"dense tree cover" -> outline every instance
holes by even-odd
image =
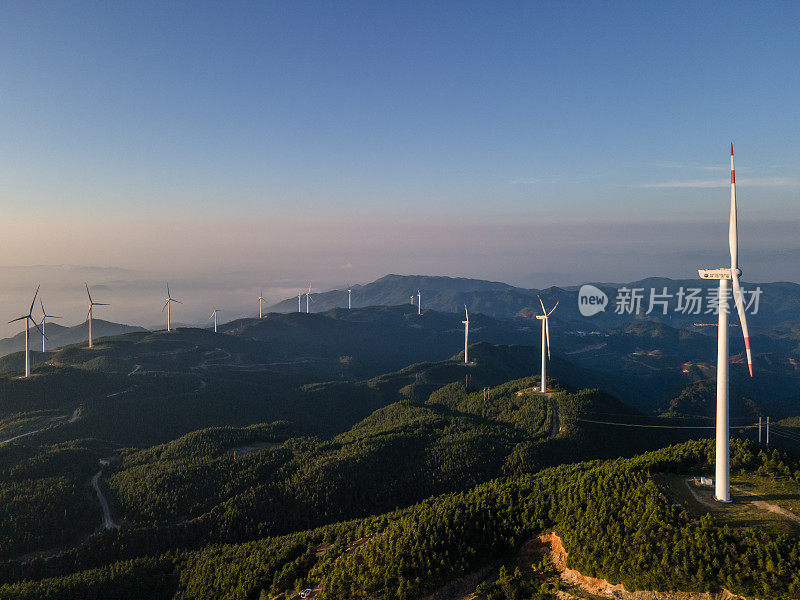
[[[121,532],[89,539],[84,545],[60,559],[8,570],[10,582],[19,576],[40,577],[76,569],[96,567],[109,560],[121,560],[214,542],[239,542],[267,535],[282,534],[404,507],[432,495],[469,488],[498,475],[529,472],[558,463],[654,447],[661,439],[646,430],[639,435],[611,436],[607,430],[570,422],[570,416],[588,410],[619,410],[619,403],[598,391],[564,391],[554,395],[567,430],[557,438],[550,440],[550,405],[537,395],[526,392],[537,379],[531,378],[492,388],[483,408],[483,395],[456,383],[433,395],[426,406],[401,401],[378,411],[342,435],[325,442],[296,438],[236,460],[225,451],[249,441],[286,439],[285,425],[244,428],[214,428],[190,434],[173,442],[142,451],[124,451],[110,478],[110,502],[126,525]]]
[[[109,559],[125,559],[214,541],[237,542],[265,535],[286,533],[337,521],[388,511],[441,492],[468,488],[502,472],[504,460],[520,444],[544,439],[549,429],[547,414],[535,415],[525,429],[436,405],[418,406],[404,401],[378,411],[348,432],[325,443],[299,437],[235,460],[229,450],[248,443],[284,440],[292,433],[285,424],[241,428],[214,428],[193,433],[172,442],[141,451],[123,451],[109,480],[109,497],[116,514],[131,526],[118,533],[91,539],[65,558],[48,560],[47,565],[8,569],[9,577],[54,574],[65,569],[94,567]],[[503,402],[504,394],[496,393],[492,401]]]
[[[0,557],[11,557],[38,550],[49,549],[67,543],[73,543],[82,535],[87,535],[96,527],[99,513],[90,496],[89,479],[98,468],[98,458],[109,450],[101,443],[91,440],[81,440],[47,447],[28,446],[21,444],[0,445]]]
[[[352,598],[391,599],[414,598],[434,590],[443,583],[518,551],[524,542],[540,532],[556,530],[568,550],[570,567],[636,589],[716,590],[722,587],[753,596],[776,598],[800,595],[800,544],[796,536],[770,535],[748,528],[732,529],[715,525],[712,517],[693,518],[654,483],[651,472],[692,472],[710,465],[714,443],[704,439],[625,459],[567,465],[481,484],[469,491],[431,498],[408,508],[354,522],[330,525],[317,530],[240,544],[211,545],[200,550],[118,563],[110,566],[33,583],[8,584],[0,588],[0,598],[132,597],[123,593],[112,595],[137,567],[153,591],[147,598],[266,598],[282,591],[322,582],[322,598],[344,600]],[[732,468],[795,474],[800,468],[798,459],[777,450],[766,452],[750,443],[735,442],[732,447]],[[534,598],[546,593],[508,571],[483,590],[492,595],[507,588]]]
[[[515,427],[535,435],[540,434],[546,435],[550,430],[552,416],[547,397],[537,393],[534,387],[540,382],[540,377],[530,377],[505,383],[488,390],[489,398],[484,400],[483,390],[470,393],[458,382],[443,387],[431,394],[427,402],[431,405],[443,405],[453,410],[477,415],[483,418],[511,424]],[[563,387],[556,383],[552,391],[565,391]]]
[[[155,472],[148,466],[135,467],[126,471],[124,478],[119,476],[109,480],[110,489],[116,493],[117,504],[126,508],[125,518],[131,521],[157,524],[174,523],[203,514],[223,501],[253,487],[271,476],[291,455],[287,448],[258,453],[240,458],[238,462],[232,457],[183,461],[180,466],[170,465],[168,470]],[[124,485],[131,481],[133,485]]]
[[[177,587],[176,570],[180,562],[173,556],[165,555],[112,563],[99,568],[78,572],[65,577],[0,586],[0,598],[8,599],[53,600],[156,600],[173,598]]]
[[[372,542],[329,566],[323,589],[325,598],[412,598],[431,591],[449,579],[475,569],[492,557],[515,551],[526,538],[552,527],[560,534],[570,554],[570,566],[592,576],[608,578],[631,589],[655,589],[714,590],[723,586],[737,592],[774,598],[800,594],[800,544],[797,537],[773,536],[748,528],[736,530],[716,527],[710,517],[694,519],[669,499],[647,475],[653,471],[690,469],[708,463],[713,446],[709,441],[688,443],[631,459],[562,467],[480,486],[468,493],[437,498],[408,509]],[[735,468],[755,468],[775,459],[763,453],[755,453],[750,445],[734,444]]]
[[[170,461],[220,457],[237,447],[260,443],[282,443],[296,434],[296,428],[288,422],[277,422],[269,424],[260,424],[243,427],[226,426],[209,428],[192,432],[170,442],[154,446],[143,450],[126,449],[120,452],[120,464],[123,469],[159,461]]]
[[[407,400],[385,406],[345,432],[327,441],[297,436],[297,429],[284,422],[248,427],[214,427],[151,448],[121,450],[109,476],[110,498],[125,521],[122,531],[97,533],[75,548],[51,559],[0,563],[0,598],[124,597],[122,581],[139,581],[131,588],[150,598],[257,598],[321,581],[326,598],[410,598],[429,592],[446,581],[517,551],[524,541],[540,531],[556,529],[570,553],[571,567],[633,587],[714,588],[722,585],[739,591],[785,593],[795,584],[790,573],[800,556],[796,540],[784,536],[767,540],[759,531],[719,529],[710,519],[694,519],[670,501],[648,475],[656,471],[690,471],[710,462],[712,446],[705,441],[688,443],[631,459],[562,465],[582,459],[633,454],[662,442],[669,434],[651,430],[617,430],[584,422],[585,416],[612,415],[618,422],[642,417],[600,391],[557,387],[551,401],[557,405],[562,433],[551,439],[552,402],[531,391],[537,377],[505,383],[484,394],[460,383],[444,386],[419,403]],[[13,443],[0,449],[0,479],[14,498],[30,493],[55,507],[82,504],[74,495],[82,490],[95,527],[100,513],[89,492],[88,480],[107,446],[86,440],[74,447],[66,443],[42,449]],[[736,443],[732,467],[797,480],[800,466],[791,455]],[[401,392],[413,371],[375,379],[363,387],[384,398],[396,393],[415,399],[417,391]],[[516,586],[526,598],[540,592],[508,571],[487,594]],[[12,525],[26,528],[24,508],[11,501]],[[306,389],[309,394],[325,394],[338,383]],[[41,539],[21,537],[38,550],[48,547]],[[753,564],[762,565],[770,576],[751,573]],[[698,561],[718,566],[697,574]]]
[[[227,522],[235,521],[245,537],[254,533],[282,533],[330,522],[390,510],[440,492],[468,488],[501,472],[504,461],[518,443],[544,440],[550,432],[551,407],[543,397],[516,392],[530,387],[533,380],[525,380],[494,390],[484,415],[456,411],[434,403],[424,407],[401,401],[379,410],[347,432],[327,442],[291,440],[289,446],[274,447],[234,459],[229,450],[237,445],[288,438],[287,427],[215,428],[193,433],[173,442],[142,451],[126,452],[108,483],[123,517],[133,522],[162,524],[191,519],[215,509],[202,520],[209,523],[227,523],[219,532],[230,531]]]
[[[108,393],[121,389],[119,376],[114,373],[63,366],[41,365],[35,369],[34,376],[26,379],[13,376],[0,376],[0,417],[30,411],[63,408],[74,409],[77,404],[76,399],[88,399],[104,397]],[[87,389],[92,391],[87,395]]]

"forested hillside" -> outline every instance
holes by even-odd
[[[588,575],[606,578],[632,589],[728,590],[754,597],[791,597],[800,594],[800,548],[797,535],[772,535],[746,527],[720,527],[711,516],[695,517],[673,502],[653,478],[654,473],[693,473],[710,466],[712,443],[698,440],[626,460],[581,463],[491,481],[467,491],[434,497],[406,509],[293,534],[238,544],[212,545],[202,549],[154,554],[100,568],[28,582],[8,583],[0,588],[0,598],[80,598],[97,597],[134,598],[270,598],[281,592],[319,584],[319,598],[412,598],[429,593],[450,580],[515,555],[529,539],[542,532],[557,531],[569,552],[569,566]],[[773,450],[767,454],[748,443],[733,444],[733,468],[745,472],[763,472],[798,483],[800,477],[799,460]],[[528,569],[517,578],[506,578],[502,583],[518,590],[536,589],[540,598],[550,597],[551,590],[535,572]]]
[[[558,581],[543,557],[528,557],[522,546],[538,534],[556,531],[565,544],[573,568],[624,583],[627,588],[729,589],[781,598],[797,585],[790,573],[799,553],[793,527],[768,530],[745,519],[724,519],[687,501],[683,481],[669,473],[708,473],[710,447],[704,440],[641,456],[658,448],[710,435],[707,413],[712,389],[703,378],[709,339],[655,323],[634,323],[598,336],[563,336],[562,351],[549,361],[549,394],[538,393],[539,346],[476,342],[470,346],[470,364],[464,364],[458,316],[381,307],[316,315],[295,314],[232,322],[220,333],[196,329],[132,334],[99,340],[95,349],[72,345],[39,357],[31,378],[0,377],[0,458],[0,489],[3,543],[0,549],[0,598],[273,598],[309,586],[320,599],[417,598],[465,574],[480,571],[480,600],[548,598]],[[798,476],[797,458],[742,443],[736,446],[735,469],[742,485],[760,485],[774,476],[774,495],[792,502]],[[493,340],[537,338],[538,331],[523,320],[505,324],[474,316],[476,330]],[[741,428],[763,413],[763,405],[733,387],[733,435],[754,440],[755,430]],[[416,356],[418,344],[445,358],[411,362],[398,370],[375,373],[381,366]],[[773,427],[775,439],[793,441],[793,420]],[[608,391],[635,399],[648,410],[638,411]],[[784,386],[787,375],[776,374],[772,386]],[[670,568],[654,561],[653,555],[666,556]],[[99,502],[107,502],[109,514],[102,520]],[[697,561],[718,566],[696,572]]]

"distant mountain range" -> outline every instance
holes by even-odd
[[[88,339],[88,321],[68,328],[53,322],[47,322],[45,332],[46,338],[46,348],[50,350],[77,343]],[[105,321],[100,319],[93,319],[93,338],[98,339],[104,337],[139,331],[148,331],[141,327]],[[23,351],[25,346],[24,331],[10,338],[0,339],[0,357],[16,352]],[[30,339],[31,349],[40,351],[42,347],[42,338],[37,328],[30,328]]]
[[[352,285],[352,307],[410,304],[419,289],[422,296],[422,309],[463,313],[465,303],[470,311],[500,319],[517,317],[530,318],[541,311],[538,295],[549,308],[559,301],[559,307],[552,320],[570,324],[577,329],[605,329],[638,320],[651,320],[684,329],[695,329],[715,322],[715,316],[707,313],[711,294],[707,291],[717,286],[713,281],[696,279],[676,280],[665,278],[652,278],[626,283],[593,283],[609,298],[605,310],[590,317],[581,316],[578,304],[580,286],[547,288],[540,290],[515,287],[505,283],[474,279],[433,276],[407,276],[390,274],[366,285]],[[752,328],[766,328],[789,324],[800,324],[800,285],[789,282],[751,284],[742,282],[743,290],[761,289],[757,312],[747,319]],[[333,308],[347,306],[348,294],[346,289],[312,293],[311,312],[321,312]],[[679,293],[682,287],[686,295],[690,289],[700,289],[701,301],[699,315],[684,298],[683,304],[690,310],[678,311]],[[624,288],[638,291],[631,293],[641,297],[638,309],[617,313],[617,300],[625,294]],[[281,301],[269,309],[275,312],[297,312],[298,303],[295,297]],[[655,301],[651,310],[651,289]],[[669,297],[661,297],[665,287]],[[306,303],[304,297],[301,303],[304,312]],[[664,300],[666,305],[659,304],[659,300]]]

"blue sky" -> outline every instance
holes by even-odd
[[[344,280],[331,270],[349,264],[347,279],[363,281],[390,271],[471,275],[531,285],[574,283],[586,275],[574,258],[613,249],[616,259],[591,266],[603,281],[648,274],[691,276],[679,255],[724,250],[728,143],[735,140],[741,200],[742,264],[746,268],[748,248],[772,255],[753,279],[800,278],[795,259],[776,264],[777,258],[800,248],[782,228],[799,217],[800,7],[795,3],[435,2],[169,2],[8,2],[0,26],[0,69],[4,81],[0,114],[0,198],[7,216],[3,265],[67,264],[174,271],[263,270],[263,278]],[[30,244],[34,230],[51,243]],[[708,223],[708,243],[703,232],[688,223]],[[385,232],[372,241],[361,239],[369,231]],[[632,231],[629,244],[622,244],[620,231]],[[484,248],[461,249],[472,240]]]

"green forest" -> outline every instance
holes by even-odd
[[[297,533],[236,544],[211,544],[196,550],[169,551],[34,581],[8,583],[0,588],[0,598],[142,598],[237,598],[270,597],[306,586],[321,584],[321,598],[414,598],[434,590],[451,579],[518,552],[525,541],[542,532],[555,531],[570,551],[570,567],[592,576],[604,577],[633,589],[728,590],[760,597],[780,598],[800,595],[800,545],[796,536],[774,536],[754,529],[718,527],[710,516],[695,518],[670,500],[651,476],[655,473],[691,473],[710,465],[712,444],[705,440],[688,442],[628,459],[583,462],[489,481],[468,490],[432,497],[408,507],[356,520],[344,521]],[[800,460],[778,450],[766,451],[749,442],[736,442],[732,448],[732,468],[800,480]],[[513,575],[508,573],[497,585],[515,586]]]

